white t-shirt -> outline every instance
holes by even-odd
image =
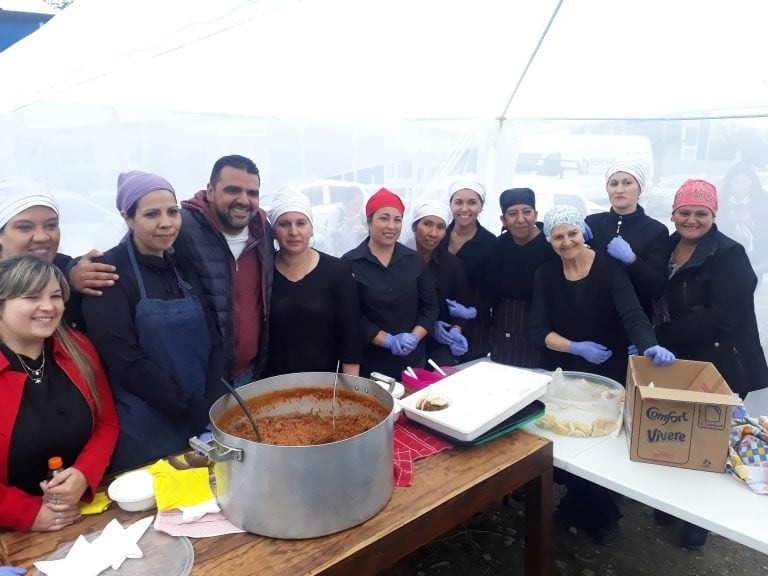
[[[224,236],[227,242],[231,252],[236,260],[237,260],[247,245],[249,237],[249,229],[247,226],[238,233],[234,235],[224,233]]]

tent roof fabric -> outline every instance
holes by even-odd
[[[666,1],[594,0],[441,1],[437,0],[218,0],[78,0],[37,32],[0,55],[0,73],[5,87],[0,95],[0,115],[42,100],[115,105],[143,109],[291,117],[437,118],[494,118],[501,115],[538,41],[544,39],[506,113],[510,117],[571,118],[670,118],[723,111],[765,114],[768,107],[768,68],[758,64],[768,51],[768,38],[763,29],[768,17],[768,3],[758,0],[733,3],[693,0]]]

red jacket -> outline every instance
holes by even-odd
[[[91,409],[94,420],[92,435],[73,465],[85,475],[90,487],[83,496],[83,500],[91,501],[108,465],[118,437],[119,423],[111,393],[103,367],[91,342],[82,334],[75,332],[69,333],[92,360],[100,402],[100,412],[96,415],[94,400],[84,379],[58,339],[54,335],[53,357],[56,364],[61,367],[85,397]],[[23,531],[30,531],[43,502],[41,496],[34,496],[7,484],[8,478],[8,456],[11,438],[23,392],[26,375],[8,369],[9,363],[6,357],[0,353],[0,386],[3,390],[3,397],[0,403],[0,527]]]

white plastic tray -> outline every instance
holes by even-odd
[[[505,420],[544,394],[552,376],[491,362],[479,362],[400,400],[407,417],[425,426],[458,440],[471,441]],[[451,404],[443,410],[427,412],[415,408],[415,403],[422,397],[436,395],[446,397]]]

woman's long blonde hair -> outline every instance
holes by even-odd
[[[35,256],[24,255],[11,257],[0,261],[0,307],[3,307],[6,301],[24,296],[41,292],[53,278],[59,284],[65,304],[71,295],[69,286],[60,270],[55,265],[46,262]],[[97,413],[100,407],[99,397],[96,385],[94,367],[90,358],[77,343],[70,330],[60,321],[56,329],[56,336],[85,380],[93,399]]]

